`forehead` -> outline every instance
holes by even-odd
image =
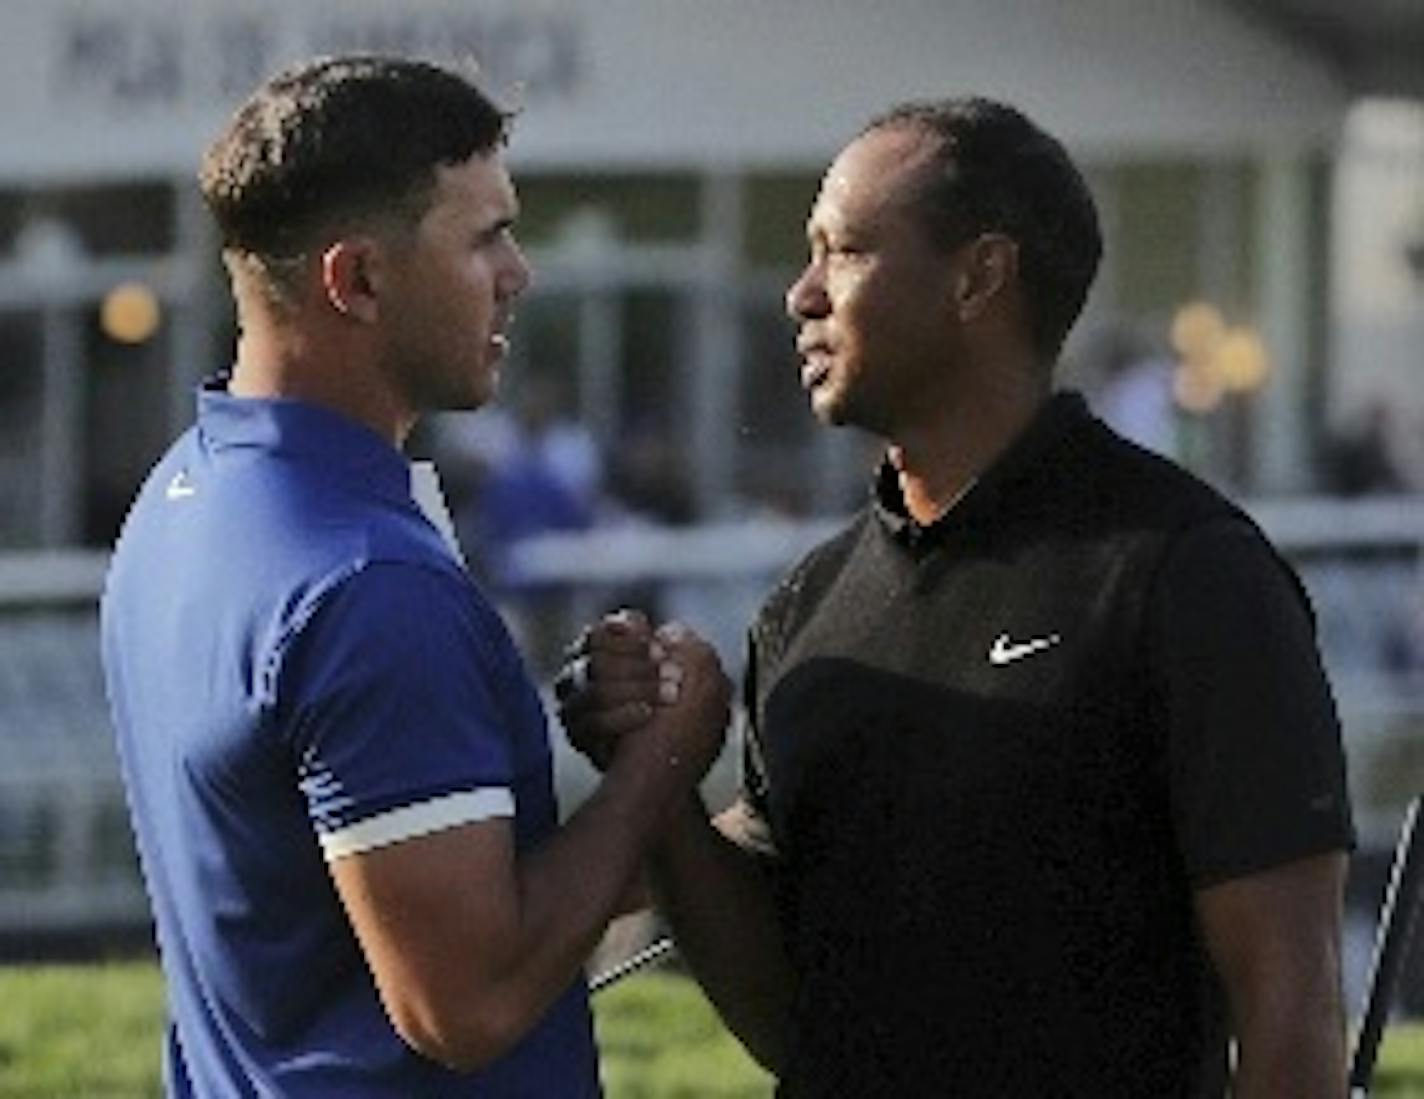
[[[514,187],[500,152],[496,150],[488,153],[477,153],[458,165],[438,165],[435,172],[435,184],[424,221],[437,224],[453,221],[467,222],[472,220],[491,223],[511,218],[517,213],[518,205]]]
[[[809,227],[813,230],[875,223],[887,216],[906,209],[915,196],[931,157],[937,149],[940,139],[911,126],[897,126],[872,131],[851,142],[836,158],[825,173],[811,216]]]

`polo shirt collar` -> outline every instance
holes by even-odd
[[[1039,467],[1044,456],[1051,452],[1070,431],[1092,417],[1081,394],[1066,390],[1054,393],[1039,410],[1026,428],[993,465],[983,472],[952,507],[928,526],[921,526],[907,513],[897,471],[886,457],[879,465],[872,486],[872,510],[883,529],[898,540],[914,546],[956,528],[993,509],[1008,487]]]
[[[401,502],[411,498],[409,465],[403,454],[370,428],[333,410],[297,399],[235,397],[227,391],[228,375],[222,374],[206,380],[198,392],[198,430],[206,445],[214,451],[247,447],[310,461],[333,474],[356,477],[374,494]]]

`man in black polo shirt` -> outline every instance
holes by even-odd
[[[751,631],[743,799],[714,826],[696,799],[680,809],[654,859],[652,881],[683,953],[734,1031],[779,1076],[784,1096],[1198,1096],[1305,1097],[1342,1095],[1345,1075],[1338,953],[1342,885],[1352,835],[1336,715],[1316,650],[1310,609],[1296,578],[1245,515],[1191,475],[1111,434],[1072,393],[1052,394],[1051,365],[1087,294],[1102,248],[1088,189],[1059,144],[1011,108],[977,99],[903,106],[873,122],[829,167],[808,225],[810,261],[788,293],[811,406],[822,421],[865,428],[888,442],[870,507],[841,534],[806,557],[773,595]],[[627,615],[585,636],[582,693],[566,692],[565,717],[575,741],[601,760],[640,716],[654,681],[647,624]]]

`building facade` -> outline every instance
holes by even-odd
[[[1015,102],[1064,139],[1089,170],[1109,234],[1108,264],[1063,368],[1069,382],[1098,383],[1105,335],[1128,333],[1144,356],[1167,354],[1172,320],[1186,304],[1211,305],[1225,327],[1258,337],[1270,378],[1237,394],[1197,393],[1194,413],[1172,407],[1170,447],[1209,476],[1250,492],[1301,491],[1314,485],[1314,437],[1327,418],[1330,168],[1347,98],[1321,64],[1212,0],[1013,0],[901,0],[890,6],[835,0],[518,0],[451,0],[403,6],[366,0],[54,0],[8,5],[0,16],[5,61],[0,77],[0,361],[4,362],[0,442],[0,550],[106,544],[143,469],[190,417],[192,384],[230,356],[233,330],[211,238],[192,182],[197,156],[237,100],[262,77],[297,57],[342,50],[390,50],[478,66],[487,86],[521,108],[511,152],[527,212],[521,230],[539,276],[519,319],[507,397],[517,403],[525,378],[548,379],[601,446],[629,452],[609,459],[633,506],[670,519],[710,518],[757,506],[815,514],[841,509],[860,492],[861,444],[813,430],[797,387],[781,294],[803,257],[802,224],[823,165],[869,116],[896,100],[975,91]]]

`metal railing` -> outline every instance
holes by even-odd
[[[79,551],[0,555],[0,936],[144,922],[148,913],[133,855],[99,667],[96,609],[107,555]],[[1299,569],[1316,606],[1322,647],[1341,709],[1362,849],[1386,849],[1409,800],[1424,782],[1424,498],[1359,501],[1309,500],[1263,504],[1250,508]],[[764,518],[681,529],[629,528],[539,538],[521,546],[517,560],[522,578],[555,586],[564,594],[540,632],[567,638],[579,625],[633,591],[661,614],[686,620],[713,639],[731,670],[741,662],[743,630],[760,601],[787,565],[839,525],[829,521],[803,523]],[[588,767],[560,745],[555,771],[566,808],[581,799],[594,782]],[[729,751],[709,779],[714,801],[730,796],[736,767]],[[518,604],[509,605],[516,633],[527,616]]]

